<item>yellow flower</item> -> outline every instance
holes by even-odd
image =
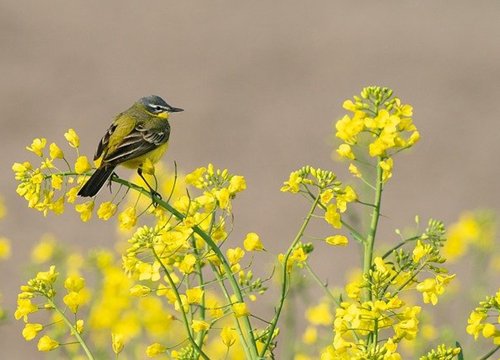
[[[26,324],[23,330],[22,329],[22,334],[26,341],[29,341],[35,338],[39,332],[43,329],[42,325],[38,323],[26,323]]]
[[[135,226],[137,221],[136,210],[134,207],[128,207],[127,209],[120,213],[118,217],[119,225],[120,229],[124,230],[128,230]]]
[[[326,211],[325,216],[325,220],[335,228],[340,229],[342,225],[341,224],[341,218],[340,214],[337,210],[337,206],[334,204],[329,204]]]
[[[393,158],[389,158],[385,160],[380,162],[380,164],[379,164],[383,171],[382,176],[383,183],[384,182],[385,182],[392,177],[393,162]]]
[[[437,275],[436,278],[430,278],[426,279],[422,282],[417,285],[417,290],[422,292],[423,298],[424,303],[432,303],[432,305],[436,305],[438,301],[438,296],[444,293],[445,287],[456,275]]]
[[[27,150],[32,152],[41,157],[43,156],[43,150],[45,147],[47,142],[45,138],[35,138],[32,143],[31,146],[27,146],[26,148]]]
[[[56,143],[51,143],[49,147],[51,160],[52,159],[62,159],[64,158],[64,154],[63,152]]]
[[[224,345],[228,346],[226,347],[231,347],[236,341],[237,335],[235,330],[230,327],[226,326],[221,330],[220,336]]]
[[[314,344],[317,340],[317,330],[315,327],[309,326],[308,326],[305,331],[302,337],[302,339],[304,343],[310,345]]]
[[[337,150],[336,150],[337,152],[341,157],[353,160],[355,159],[355,157],[354,153],[353,153],[350,145],[346,144],[341,144]]]
[[[230,203],[230,193],[228,189],[226,188],[222,188],[222,189],[215,191],[215,196],[218,202],[221,209],[226,209],[229,207]]]
[[[259,251],[264,250],[263,244],[262,243],[258,234],[251,232],[253,233],[248,233],[243,243],[246,251]]]
[[[143,297],[149,295],[149,292],[150,294],[152,290],[148,287],[144,285],[137,284],[130,288],[130,295],[138,297]]]
[[[117,355],[123,350],[124,346],[124,342],[123,338],[124,338],[123,334],[112,333],[112,346],[113,352]]]
[[[476,311],[472,311],[469,317],[468,321],[468,325],[466,328],[467,333],[474,336],[475,341],[478,337],[481,330],[484,328],[484,324],[482,324],[482,322],[487,316],[487,314],[485,313],[480,312]]]
[[[52,188],[57,190],[61,190],[63,182],[63,178],[61,175],[53,174],[51,176],[51,184]]]
[[[55,252],[56,248],[56,241],[54,237],[49,234],[44,234],[41,238],[39,243],[32,249],[31,254],[31,259],[34,263],[39,264],[49,261],[53,256]]]
[[[330,236],[325,239],[325,240],[329,245],[338,246],[344,246],[348,245],[348,240],[346,236],[340,235],[333,235],[335,236]]]
[[[237,302],[232,305],[232,309],[236,317],[240,317],[245,316],[250,314],[246,304],[243,302]]]
[[[247,186],[246,187],[246,182],[245,177],[236,175],[236,176],[231,177],[230,182],[228,189],[231,194],[234,194],[245,190]]]
[[[0,259],[6,259],[10,257],[11,252],[11,248],[10,243],[8,239],[3,237],[0,237]]]
[[[196,265],[196,257],[192,254],[187,254],[184,258],[179,265],[179,270],[185,274],[189,274],[193,272],[194,268],[195,263]]]
[[[429,254],[432,249],[432,245],[424,245],[419,239],[416,246],[413,251],[413,261],[417,264],[420,260],[422,258],[426,255]]]
[[[86,202],[75,206],[75,210],[79,213],[80,213],[80,217],[83,222],[86,222],[90,220],[92,216],[92,212],[94,207],[94,201],[92,200],[87,202]]]
[[[68,308],[74,313],[78,312],[78,307],[81,305],[83,300],[81,295],[78,292],[72,291],[68,293],[68,294],[64,296],[63,301]]]
[[[78,148],[80,143],[79,138],[79,137],[74,130],[75,129],[69,129],[64,135],[70,146],[74,148]]]
[[[28,314],[38,311],[38,307],[32,303],[30,299],[18,299],[17,302],[17,308],[14,314],[16,320],[23,318],[26,323]]]
[[[108,220],[116,213],[117,209],[117,205],[110,201],[108,201],[100,204],[100,206],[97,212],[98,217],[106,221]]]
[[[280,191],[285,192],[297,193],[298,192],[300,188],[299,186],[303,179],[302,178],[298,172],[292,172],[290,175],[289,180],[284,182],[284,184],[281,188]]]
[[[187,302],[190,304],[199,304],[201,303],[204,292],[201,288],[192,288],[186,290],[186,294]]]
[[[92,167],[88,160],[86,156],[79,156],[76,161],[75,164],[75,172],[78,174],[82,174],[88,172]]]
[[[365,114],[361,112],[355,112],[354,116],[351,118],[346,114],[341,120],[337,121],[336,125],[336,136],[344,141],[349,144],[354,144],[357,140],[357,135],[363,130],[364,126],[364,118]]]
[[[192,320],[191,328],[195,331],[193,332],[199,332],[207,330],[211,327],[210,326],[206,321],[200,320]]]
[[[353,164],[351,163],[348,168],[350,173],[354,176],[360,178],[362,177],[362,175],[358,168]]]
[[[306,311],[306,317],[309,322],[315,325],[323,325],[328,326],[332,324],[333,322],[332,312],[329,306],[326,302],[322,302],[316,306],[308,308]]]
[[[151,358],[159,355],[166,352],[167,350],[168,349],[164,346],[158,343],[154,343],[150,345],[149,345],[146,350],[146,355]]]
[[[50,337],[46,335],[42,337],[41,337],[38,343],[38,350],[41,351],[45,352],[47,351],[51,351],[55,349],[59,346],[58,342],[50,338]]]
[[[321,204],[326,205],[333,199],[334,195],[333,190],[331,189],[325,189],[320,195]]]
[[[245,253],[244,250],[238,247],[236,248],[231,248],[226,251],[226,255],[231,265],[237,264],[244,256]]]

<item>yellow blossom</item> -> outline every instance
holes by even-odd
[[[75,210],[79,213],[80,213],[80,217],[83,222],[86,222],[90,220],[92,216],[92,212],[94,207],[94,201],[92,200],[87,202],[86,202],[75,206]]]
[[[353,152],[352,151],[351,146],[347,144],[341,144],[336,151],[340,156],[344,158],[353,160],[356,158]]]
[[[331,189],[325,189],[320,195],[321,204],[326,205],[333,199],[334,195],[333,190]]]
[[[78,174],[82,174],[88,172],[92,167],[88,160],[86,156],[79,156],[76,161],[75,164],[75,172]]]
[[[326,302],[322,302],[316,306],[308,308],[306,311],[306,317],[309,322],[315,325],[323,325],[327,326],[332,324],[333,322],[332,312],[329,306]]]
[[[77,193],[79,192],[80,188],[78,187],[74,187],[72,188],[66,192],[66,196],[68,203],[73,203],[76,201],[77,197]]]
[[[64,296],[63,301],[68,308],[74,313],[76,313],[77,312],[79,307],[82,303],[83,299],[81,295],[77,292],[73,291],[70,292]]]
[[[57,190],[61,190],[63,182],[63,178],[61,175],[53,174],[51,176],[51,184],[52,188]]]
[[[248,233],[243,243],[246,251],[259,251],[264,250],[263,244],[262,243],[258,234],[251,232],[253,233]]]
[[[186,294],[187,302],[190,304],[199,304],[201,303],[204,292],[201,288],[192,288],[186,290]]]
[[[413,261],[417,264],[420,260],[422,258],[426,255],[429,254],[432,249],[432,245],[424,245],[419,239],[416,246],[413,251]]]
[[[246,188],[246,181],[244,177],[242,176],[234,175],[236,176],[231,177],[230,182],[228,189],[231,194],[234,194],[238,192],[244,191]]]
[[[379,165],[382,169],[383,170],[382,174],[382,178],[383,182],[385,182],[392,177],[393,162],[393,158],[389,158],[385,160],[380,162]]]
[[[351,163],[348,168],[350,173],[354,176],[360,178],[362,177],[362,175],[358,168],[353,164]]]
[[[352,118],[346,115],[340,120],[335,124],[337,131],[335,136],[345,141],[345,142],[349,144],[354,144],[357,140],[357,135],[363,130],[364,126],[364,118],[365,114],[361,112],[356,112]]]
[[[325,215],[325,220],[335,228],[340,229],[342,225],[341,224],[341,218],[340,214],[337,210],[337,206],[334,204],[329,204],[327,207]]]
[[[56,341],[50,338],[50,337],[46,335],[42,337],[41,337],[38,343],[38,350],[43,352],[50,351],[51,351],[59,347],[59,343]]]
[[[26,324],[23,330],[22,329],[22,334],[26,341],[29,341],[35,338],[37,335],[43,328],[42,324],[36,323],[26,323]]]
[[[423,298],[424,303],[432,303],[432,305],[436,305],[438,301],[438,296],[444,293],[445,287],[456,275],[438,275],[434,278],[428,278],[423,281],[417,285],[417,290],[422,292]]]
[[[199,332],[207,330],[211,327],[210,326],[206,321],[200,320],[192,320],[191,328],[195,331],[193,332]]]
[[[31,146],[27,146],[26,148],[27,150],[32,152],[41,157],[43,156],[43,150],[45,147],[47,142],[45,138],[35,138],[32,143]]]
[[[56,143],[51,143],[49,147],[51,160],[52,159],[62,159],[64,158],[64,154],[63,152]]]
[[[49,234],[44,234],[41,238],[39,243],[32,249],[31,254],[31,259],[34,263],[39,264],[49,261],[53,256],[55,252],[56,248],[56,241],[54,237]]]
[[[150,292],[151,294],[151,289],[148,287],[144,285],[137,284],[130,288],[130,295],[134,296],[139,297],[147,296]]]
[[[221,209],[225,209],[229,208],[230,202],[230,191],[226,188],[222,188],[222,189],[215,191],[215,196],[218,202]]]
[[[118,218],[120,229],[125,230],[129,230],[136,225],[137,220],[136,211],[135,207],[128,207],[128,208],[119,214]]]
[[[110,201],[108,201],[100,204],[99,208],[97,212],[98,217],[106,221],[108,220],[116,213],[117,209],[117,205]]]
[[[112,333],[112,346],[113,352],[117,355],[123,350],[124,346],[124,338],[123,334]]]
[[[291,173],[288,181],[285,181],[283,186],[281,187],[280,191],[285,192],[297,193],[298,192],[300,188],[300,184],[303,180],[299,173],[297,171]]]
[[[240,317],[245,316],[250,314],[246,304],[243,302],[237,302],[232,305],[232,309],[236,317]]]
[[[238,248],[231,248],[226,251],[226,255],[231,265],[237,264],[243,257],[245,253],[242,248],[236,247]]]
[[[308,326],[305,331],[302,337],[302,339],[304,343],[310,345],[314,344],[317,340],[317,330],[316,328],[312,326]]]
[[[189,274],[193,272],[194,268],[195,263],[196,265],[196,257],[192,254],[187,254],[184,258],[179,265],[179,270],[185,274]]]
[[[233,328],[226,326],[221,330],[220,336],[224,345],[228,346],[226,347],[231,347],[236,341],[237,335],[236,331]]]
[[[18,299],[17,302],[17,308],[14,314],[16,320],[23,318],[26,323],[28,314],[38,311],[38,307],[32,303],[30,299]]]
[[[164,346],[158,343],[154,343],[150,345],[149,345],[146,350],[146,355],[151,358],[157,356],[166,352],[167,350],[168,349]]]
[[[74,130],[75,129],[69,129],[64,135],[70,146],[74,148],[78,148],[80,143],[79,138],[79,137]]]
[[[10,257],[11,252],[11,248],[10,243],[8,239],[4,237],[0,237],[0,259],[6,259]]]
[[[326,238],[325,240],[329,245],[340,246],[344,246],[348,245],[348,240],[346,236],[340,235],[334,235]]]

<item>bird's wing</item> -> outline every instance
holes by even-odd
[[[104,150],[108,148],[110,139],[111,135],[112,136],[116,129],[118,124],[117,123],[113,123],[109,128],[106,133],[100,141],[97,148],[96,152],[94,156],[94,160],[96,160],[102,156],[104,152]]]
[[[104,162],[112,164],[117,164],[136,158],[149,152],[168,141],[170,133],[170,129],[168,126],[163,128],[151,128],[145,127],[141,124],[137,124],[131,132],[123,138],[121,142],[114,148],[112,152],[108,152],[103,159]]]

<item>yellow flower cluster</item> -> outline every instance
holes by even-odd
[[[485,300],[480,302],[479,306],[473,311],[471,313],[468,320],[468,325],[466,329],[467,333],[474,336],[475,341],[481,335],[485,338],[492,340],[494,345],[500,346],[500,288],[494,296],[488,296]]]
[[[363,88],[359,97],[355,95],[354,100],[346,100],[342,106],[353,114],[346,115],[336,123],[336,136],[344,142],[335,150],[341,157],[355,162],[363,150],[367,147],[369,156],[380,159],[378,165],[382,169],[384,183],[392,176],[393,161],[392,156],[402,150],[413,146],[419,139],[419,133],[412,121],[413,109],[409,104],[402,104],[399,98],[394,97],[391,89],[374,86]],[[351,162],[349,169],[355,176],[361,177],[361,171]],[[367,140],[369,142],[368,147],[364,145]]]

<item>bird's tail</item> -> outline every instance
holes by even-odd
[[[97,194],[102,187],[105,183],[108,178],[110,177],[114,170],[115,166],[111,166],[107,165],[109,166],[104,166],[97,169],[87,181],[78,193],[79,196],[86,197],[91,197]]]

